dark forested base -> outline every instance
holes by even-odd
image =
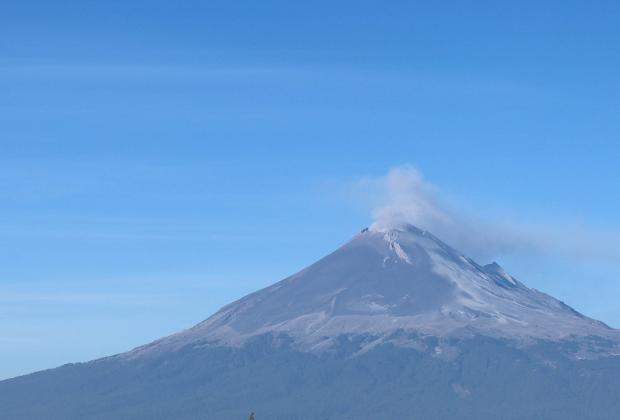
[[[454,354],[438,355],[434,338],[423,339],[419,349],[382,345],[360,354],[357,341],[364,338],[342,337],[335,351],[319,355],[295,351],[284,341],[265,336],[242,348],[216,347],[188,348],[161,356],[129,360],[122,357],[114,357],[88,363],[70,365],[6,381],[0,382],[0,417],[4,420],[187,420],[191,419],[236,420],[246,419],[251,410],[256,413],[256,420],[323,420],[440,419],[503,420],[531,419],[552,420],[616,420],[620,409],[620,356],[590,360],[576,360],[568,356],[568,344],[542,343],[524,349],[500,340],[481,338],[456,341],[447,349]]]

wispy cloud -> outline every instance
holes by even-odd
[[[465,253],[474,257],[485,259],[516,252],[530,252],[563,255],[580,258],[614,260],[620,259],[620,231],[617,227],[597,228],[580,223],[568,221],[560,223],[554,220],[531,223],[520,221],[508,222],[488,219],[469,211],[447,199],[441,189],[426,180],[418,169],[410,165],[392,167],[385,175],[378,177],[368,177],[357,180],[353,187],[357,194],[361,194],[372,207],[373,224],[378,227],[396,227],[406,224],[411,224],[431,232]]]
[[[171,306],[186,305],[199,299],[201,303],[220,305],[219,296],[236,296],[240,293],[238,283],[244,276],[237,276],[196,273],[177,273],[173,275],[145,275],[97,276],[66,278],[60,279],[53,277],[36,281],[21,281],[4,278],[0,280],[0,318],[6,314],[31,310],[43,306],[63,308],[84,306],[115,307],[171,308]]]
[[[183,234],[174,234],[138,232],[120,231],[95,231],[91,230],[87,231],[73,230],[49,230],[43,229],[37,230],[0,228],[0,237],[50,238],[59,239],[100,240],[145,241],[143,240],[164,241],[209,242],[264,241],[272,238],[260,235],[245,234],[223,233]]]
[[[416,93],[424,95],[476,95],[485,94],[535,97],[541,99],[547,96],[544,89],[540,86],[513,79],[472,75],[464,76],[449,72],[407,71],[387,69],[376,69],[342,66],[309,65],[305,64],[267,66],[253,62],[235,63],[182,63],[174,65],[164,65],[156,63],[124,62],[102,64],[89,62],[72,61],[30,62],[0,60],[0,79],[51,79],[92,80],[137,80],[148,79],[163,80],[167,79],[188,81],[212,80],[217,81],[272,80],[281,84],[284,80],[291,79],[297,83],[312,80],[313,84],[325,84],[331,87],[336,80],[338,86],[360,86],[384,89],[388,88],[413,89]]]
[[[41,303],[60,304],[92,304],[121,305],[146,305],[161,304],[170,300],[171,296],[162,294],[158,295],[139,293],[120,293],[98,292],[79,292],[73,291],[63,292],[41,291],[14,291],[0,290],[0,303],[5,304]]]
[[[200,66],[175,66],[124,64],[114,65],[99,65],[75,63],[53,63],[49,64],[5,64],[0,66],[0,77],[58,77],[63,78],[67,77],[76,78],[132,78],[155,77],[176,77],[209,78],[261,76],[275,76],[293,72],[296,69],[271,67],[247,66],[232,67]]]

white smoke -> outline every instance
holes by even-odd
[[[435,227],[453,223],[452,218],[436,197],[435,188],[426,181],[418,170],[411,166],[399,166],[391,169],[387,175],[376,180],[380,185],[379,189],[384,196],[378,197],[381,204],[373,209],[373,227],[382,228],[400,227],[406,224],[411,224],[431,230]]]
[[[528,240],[520,234],[503,226],[483,220],[456,210],[443,199],[439,190],[425,179],[419,170],[409,164],[392,168],[384,177],[362,179],[358,185],[371,193],[373,204],[373,228],[384,229],[410,224],[430,232],[468,255],[480,258],[487,258],[519,248],[524,248],[531,245]]]
[[[570,220],[539,220],[535,222],[527,222],[504,219],[491,220],[464,210],[462,206],[446,199],[446,194],[425,179],[420,171],[411,165],[402,165],[390,169],[385,176],[359,178],[354,184],[353,188],[355,196],[364,198],[365,202],[372,208],[373,228],[382,229],[397,227],[409,224],[428,231],[465,254],[482,260],[486,260],[503,255],[519,252],[542,254],[551,254],[584,260],[616,263],[620,258],[620,229],[616,226],[595,226]]]

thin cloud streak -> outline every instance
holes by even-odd
[[[81,292],[28,292],[0,291],[0,303],[5,304],[41,303],[62,304],[103,304],[116,305],[120,304],[125,305],[146,305],[161,304],[170,301],[171,296],[169,294],[153,295],[138,293],[129,293]]]
[[[67,63],[65,64],[41,64],[19,65],[6,65],[0,68],[0,77],[17,77],[22,78],[26,77],[97,78],[132,78],[155,77],[178,77],[209,78],[261,76],[275,76],[297,71],[291,68],[263,67],[242,66],[238,67],[181,66],[131,65],[110,65],[102,66],[98,65],[76,64]]]
[[[187,235],[148,233],[117,232],[111,231],[102,232],[92,231],[56,230],[0,230],[0,237],[34,237],[64,239],[105,240],[136,240],[181,241],[260,241],[270,239],[263,236],[257,235],[229,234],[218,233],[199,235]]]

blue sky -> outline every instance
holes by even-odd
[[[452,207],[486,222],[480,227],[510,224],[528,237],[543,231],[545,249],[520,249],[492,256],[523,282],[557,296],[584,313],[619,327],[620,171],[620,35],[618,2],[399,2],[261,2],[65,1],[61,3],[25,1],[2,5],[0,29],[0,378],[119,352],[198,322],[227,302],[288,275],[329,252],[372,221],[372,201],[355,187],[361,179],[379,180],[397,165],[413,164]]]

